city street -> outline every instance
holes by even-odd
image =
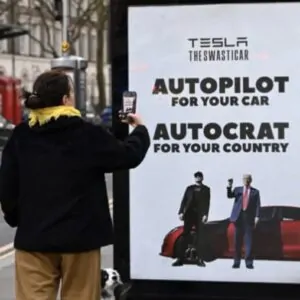
[[[1,216],[0,221],[0,300],[15,300],[14,293],[14,253],[11,251],[6,254],[1,255],[1,247],[9,244],[13,241],[14,231],[6,225]],[[109,246],[102,249],[102,267],[112,267],[113,263],[113,246]],[[107,182],[107,188],[109,199],[112,199],[112,177],[109,173],[106,178]],[[112,204],[110,207],[112,213]]]

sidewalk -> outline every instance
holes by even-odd
[[[13,287],[14,281],[14,266],[12,265],[10,266],[0,270],[0,300],[15,300],[14,293],[14,285]]]

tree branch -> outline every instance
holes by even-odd
[[[41,40],[37,38],[29,31],[28,35],[30,39],[31,40],[37,43],[43,52],[50,54],[54,57],[58,57],[58,55],[56,51],[51,48],[49,49]],[[41,24],[39,23],[29,23],[23,22],[25,23],[18,22],[18,25],[23,26],[26,24],[27,25],[29,24],[31,26],[37,26]]]
[[[59,57],[58,53],[56,51],[53,47],[49,47],[49,48],[46,46],[44,44],[41,40],[38,39],[30,33],[29,36],[29,38],[35,42],[37,42],[39,45],[41,49],[44,53],[46,53],[50,54],[55,58]]]
[[[53,5],[51,5],[50,2],[53,3],[55,2],[53,1],[49,1],[51,2],[44,0],[36,0],[36,5],[35,7],[37,11],[41,11],[44,17],[47,17],[52,19],[53,21],[55,17],[54,3]],[[64,1],[66,0],[61,0]]]
[[[49,6],[47,2],[42,0],[39,0],[39,4],[41,5],[42,4],[46,6],[42,6],[36,7],[36,11],[38,12],[41,22],[41,28],[45,30],[46,36],[46,44],[44,43],[45,41],[40,41],[39,45],[40,44],[44,44],[44,48],[48,48],[49,52],[48,50],[47,53],[51,53],[54,57],[58,57],[59,56],[54,46],[53,47],[53,42],[51,45],[51,39],[52,41],[50,27],[48,23],[48,22],[51,22],[51,19],[49,20],[47,13]],[[54,37],[54,31],[52,36]],[[53,20],[52,23],[54,23]]]
[[[72,48],[74,46],[74,42],[80,37],[82,30],[86,25],[103,31],[103,26],[108,17],[108,6],[104,4],[105,0],[91,0],[85,8],[83,0],[72,0],[71,3],[72,7],[76,9],[76,17],[69,17],[70,28],[69,29],[70,43]],[[36,0],[36,6],[33,12],[29,14],[26,21],[18,22],[19,25],[34,25],[33,21],[37,16],[39,19],[39,25],[43,31],[44,38],[39,39],[31,33],[29,33],[29,38],[40,46],[40,49],[45,53],[50,54],[54,57],[59,57],[55,47],[55,39],[54,41],[55,32],[51,33],[51,26],[55,24],[54,4],[53,1],[43,0]],[[6,10],[10,6],[18,3],[22,0],[8,0],[10,4],[7,6]],[[92,20],[96,13],[98,20]],[[0,15],[1,13],[1,4],[0,6]],[[99,14],[100,10],[102,14]],[[67,1],[69,0],[62,0]]]
[[[77,16],[74,20],[73,24],[74,28],[75,29],[73,33],[72,40],[77,40],[79,37],[81,33],[83,27],[87,25],[90,25],[94,27],[94,23],[92,19],[92,18],[95,13],[99,8],[99,7],[103,6],[103,0],[97,0],[91,1],[88,5],[86,9],[83,9],[82,5],[82,1],[78,0],[73,0],[74,4],[77,5]]]

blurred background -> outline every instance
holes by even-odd
[[[51,62],[62,55],[62,41],[68,41],[68,57],[82,57],[87,60],[88,66],[84,75],[84,82],[79,76],[79,85],[86,85],[85,93],[86,97],[81,94],[80,98],[84,99],[85,113],[85,118],[94,123],[101,123],[110,130],[112,117],[111,100],[110,92],[111,88],[110,75],[111,71],[108,47],[109,35],[108,31],[109,9],[109,1],[105,0],[0,0],[0,158],[4,146],[14,127],[28,116],[28,112],[24,107],[24,101],[31,94],[33,82],[43,72],[51,69]],[[0,300],[14,300],[14,261],[13,240],[15,231],[6,224],[0,211]],[[113,261],[113,246],[109,246],[102,249],[102,267],[112,267]],[[107,173],[106,178],[110,210],[113,215],[112,186],[112,175]],[[62,11],[66,4],[69,9]]]
[[[12,128],[26,117],[27,113],[23,105],[24,101],[32,91],[32,85],[37,76],[43,72],[50,69],[50,60],[61,56],[62,34],[62,0],[1,0],[0,5],[0,147],[2,147]],[[110,66],[110,60],[108,48],[109,33],[108,35],[109,1],[105,0],[68,0],[68,41],[70,45],[69,54],[83,57],[88,60],[88,68],[86,72],[86,118],[92,122],[101,123],[107,127],[111,127]]]

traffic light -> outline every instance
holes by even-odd
[[[62,1],[69,1],[67,0],[54,0],[54,11],[55,21],[60,21],[61,23],[63,16],[63,5]]]

